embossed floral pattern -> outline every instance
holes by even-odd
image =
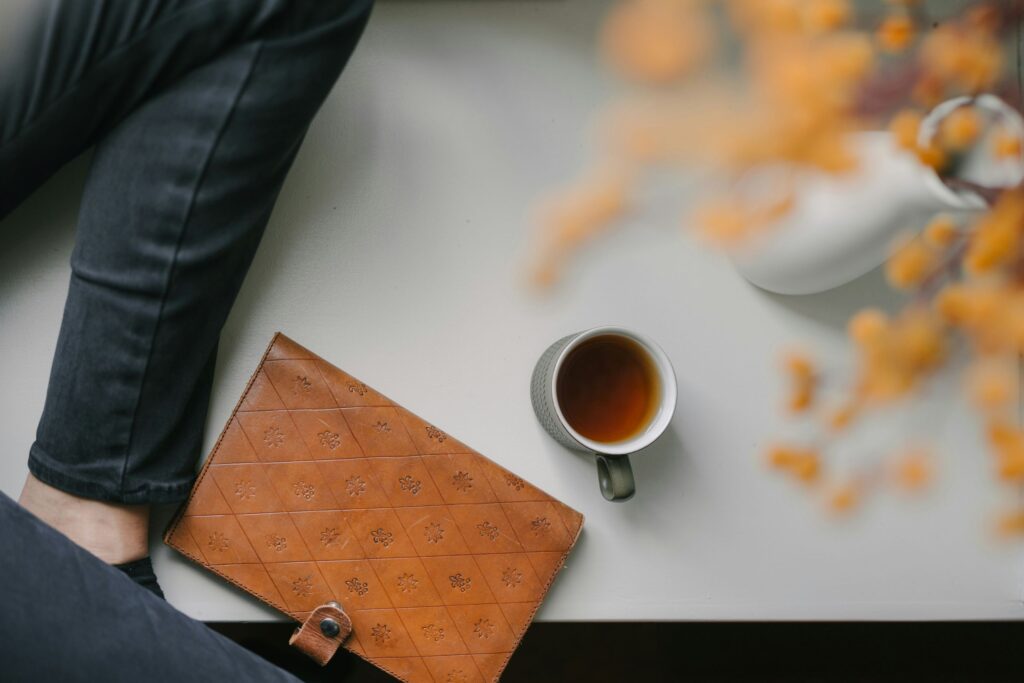
[[[468,492],[473,487],[472,483],[473,479],[468,472],[459,470],[451,478],[451,482],[454,488],[463,493]]]
[[[309,393],[312,389],[312,384],[306,376],[301,375],[297,375],[292,383],[292,390],[293,394],[304,393]]]
[[[449,671],[445,679],[445,683],[468,683],[468,677],[464,670],[456,668]]]
[[[433,522],[424,527],[427,543],[436,544],[443,540],[445,530],[438,522]]]
[[[391,428],[388,422],[383,420],[379,420],[374,424],[374,428],[379,432],[390,432]]]
[[[307,576],[298,577],[291,582],[291,587],[294,594],[300,597],[307,597],[311,594],[313,589],[312,580],[312,575],[305,575]]]
[[[368,583],[359,579],[358,577],[353,577],[344,582],[350,592],[357,594],[359,596],[364,596],[368,591]]]
[[[500,533],[498,527],[486,520],[476,525],[479,535],[488,538],[491,542],[497,539]]]
[[[508,486],[516,491],[520,491],[524,488],[525,484],[524,480],[510,473],[506,473],[504,476],[504,480],[507,486]]]
[[[214,531],[209,535],[207,544],[210,549],[218,552],[226,550],[231,546],[231,540],[219,531]]]
[[[472,585],[472,579],[469,577],[464,577],[461,573],[457,573],[448,577],[452,588],[464,593],[470,589]]]
[[[278,426],[271,426],[264,431],[263,438],[264,444],[269,448],[276,448],[282,446],[285,440],[285,434]]]
[[[394,540],[393,534],[389,531],[381,527],[371,531],[371,539],[374,544],[379,544],[386,548],[390,547]]]
[[[279,553],[285,551],[288,546],[286,537],[271,534],[266,537],[266,545],[270,548]]]
[[[549,520],[545,517],[536,517],[530,523],[531,531],[536,535],[548,532],[551,525]]]
[[[420,480],[416,479],[410,475],[403,475],[398,480],[400,489],[416,496],[421,491],[422,483]]]
[[[346,492],[351,497],[358,497],[364,494],[367,489],[367,483],[358,475],[354,475],[346,480]]]
[[[318,432],[317,436],[319,443],[325,448],[332,450],[337,449],[341,444],[341,438],[340,434],[329,430]]]
[[[445,638],[445,629],[437,624],[430,623],[421,627],[421,632],[423,633],[424,637],[434,642],[439,642]]]
[[[363,383],[359,382],[347,382],[347,388],[350,393],[354,393],[358,395],[358,396],[362,396],[366,394],[368,390],[368,386]]]
[[[385,624],[378,623],[371,628],[371,635],[377,645],[384,645],[391,641],[392,637],[392,631],[389,626]]]
[[[256,494],[256,485],[250,480],[244,479],[234,482],[234,494],[237,499],[242,500],[250,500],[255,498]]]
[[[316,495],[316,489],[314,485],[301,480],[293,483],[293,491],[295,495],[307,501],[311,501]]]
[[[340,535],[339,530],[335,527],[329,527],[322,530],[319,536],[321,544],[326,547],[336,544]]]
[[[404,593],[410,593],[416,591],[420,581],[413,575],[409,573],[402,573],[397,578],[397,585],[399,590]]]
[[[485,617],[475,621],[473,632],[477,637],[485,640],[490,638],[495,634],[496,630],[495,624]]]
[[[425,428],[426,434],[429,439],[437,441],[439,443],[443,443],[447,439],[447,435],[433,425],[427,425]]]
[[[524,578],[524,573],[517,568],[509,566],[504,569],[501,579],[504,585],[509,588],[514,588],[521,584]]]

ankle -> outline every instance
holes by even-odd
[[[18,501],[23,507],[85,549],[107,563],[120,564],[140,559],[148,555],[148,538],[149,506],[116,504],[78,497],[55,488],[39,480],[30,473]]]

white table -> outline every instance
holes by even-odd
[[[677,204],[641,213],[580,258],[565,284],[545,299],[524,288],[531,206],[539,195],[573,177],[588,156],[583,126],[611,86],[595,63],[592,38],[601,10],[592,0],[565,2],[381,3],[356,56],[309,133],[223,338],[206,440],[209,449],[271,334],[279,328],[501,463],[561,498],[588,517],[582,539],[538,616],[545,620],[1020,618],[1022,566],[1019,547],[991,542],[986,523],[999,499],[975,424],[953,400],[928,404],[900,421],[930,431],[945,444],[940,483],[922,502],[882,496],[848,522],[834,523],[793,486],[763,469],[757,456],[769,439],[788,430],[778,410],[782,388],[776,354],[793,342],[804,342],[831,359],[845,356],[844,319],[867,302],[894,302],[877,272],[829,294],[792,299],[768,295],[742,282],[722,256],[709,252],[680,235]],[[634,327],[659,340],[675,363],[681,388],[676,420],[667,436],[634,461],[639,495],[625,504],[607,504],[599,494],[593,462],[554,444],[535,422],[528,398],[529,370],[547,343],[568,332],[607,322]],[[63,172],[0,227],[0,434],[0,489],[18,495],[44,392],[67,282],[74,213],[86,166],[82,160]],[[155,551],[158,573],[171,603],[204,620],[272,620],[273,612],[161,547]]]

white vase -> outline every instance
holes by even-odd
[[[890,132],[857,133],[853,147],[859,163],[855,172],[839,175],[809,173],[797,181],[797,202],[791,214],[732,256],[737,270],[750,282],[766,290],[783,294],[811,294],[838,287],[876,268],[886,260],[893,241],[902,231],[918,231],[937,211],[963,216],[987,208],[984,198],[968,190],[952,190],[912,154],[899,148]],[[1017,186],[1024,178],[1024,158],[996,160],[990,153],[971,154],[958,171],[958,177],[989,187]],[[997,119],[1019,137],[1024,139],[1024,125],[1019,114],[994,95],[976,97],[974,104],[988,120]],[[941,120],[953,110],[971,100],[960,97],[937,106],[922,122],[919,142],[928,142],[934,135]]]

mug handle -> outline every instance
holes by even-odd
[[[635,482],[628,455],[610,456],[596,454],[599,484],[603,495],[606,500],[617,502],[622,502],[631,498],[635,492]]]

